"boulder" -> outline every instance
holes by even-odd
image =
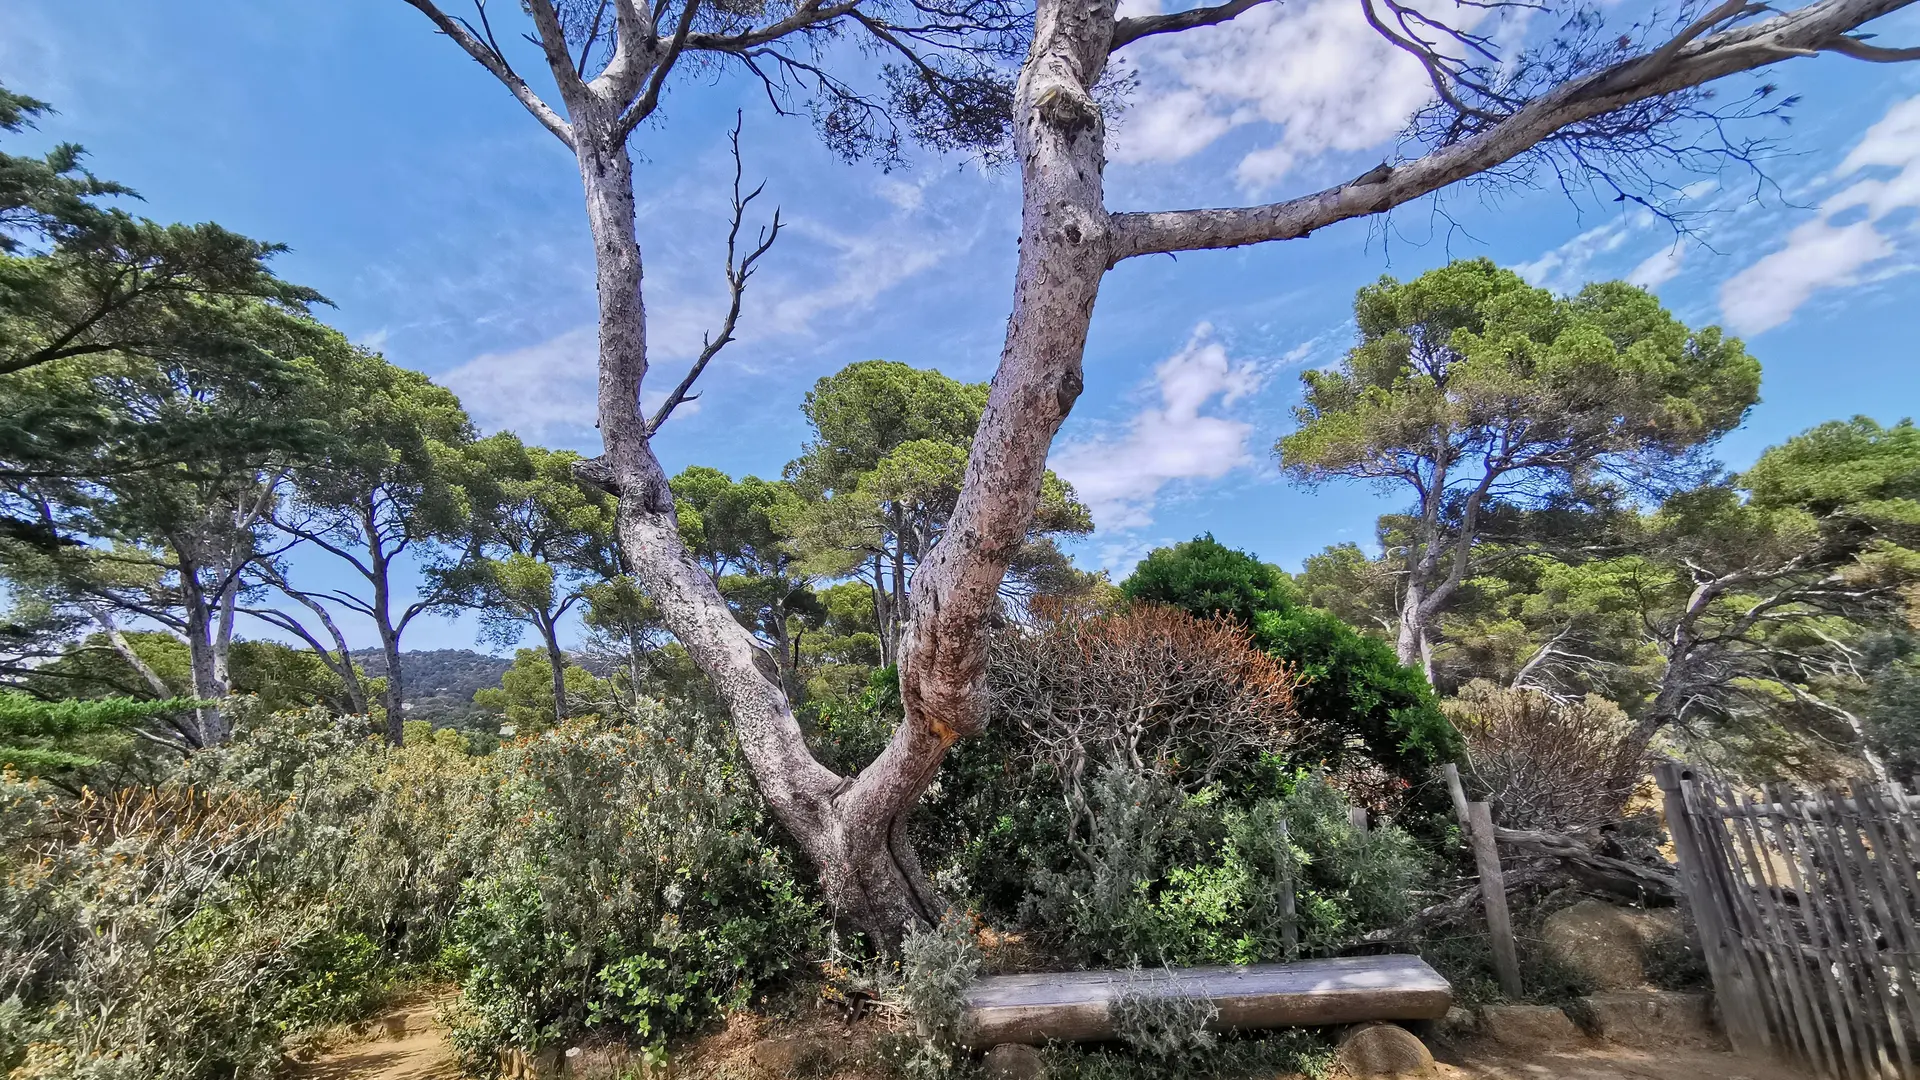
[[[1542,936],[1546,949],[1561,962],[1581,973],[1601,992],[1639,987],[1647,982],[1644,955],[1647,947],[1679,933],[1678,914],[1670,910],[1661,912],[1621,907],[1595,900],[1584,900],[1549,916],[1543,926]]]
[[[988,1050],[984,1057],[984,1064],[987,1075],[998,1080],[1044,1080],[1046,1070],[1041,1053],[1035,1047],[1023,1044],[1006,1043],[998,1045]]]
[[[1480,1031],[1487,1037],[1508,1048],[1530,1050],[1547,1050],[1574,1046],[1579,1040],[1579,1031],[1564,1011],[1552,1006],[1520,1005],[1483,1006],[1480,1013]]]
[[[1584,1024],[1595,1036],[1639,1049],[1657,1049],[1676,1046],[1718,1046],[1720,1039],[1711,1026],[1711,998],[1704,993],[1651,990],[1601,992],[1581,998],[1579,1010]]]
[[[840,1058],[841,1045],[833,1040],[817,1037],[794,1035],[764,1038],[754,1044],[750,1053],[752,1063],[765,1075],[772,1077],[802,1077],[818,1075],[829,1070]]]
[[[1448,1042],[1461,1041],[1478,1033],[1479,1025],[1479,1017],[1471,1010],[1458,1006],[1451,1006],[1444,1018],[1433,1022],[1432,1032],[1438,1039]]]
[[[1357,1078],[1423,1076],[1431,1071],[1435,1060],[1422,1041],[1403,1028],[1386,1022],[1355,1026],[1342,1037],[1337,1052],[1337,1059],[1349,1076]]]

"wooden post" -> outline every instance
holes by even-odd
[[[1278,831],[1282,847],[1286,875],[1282,886],[1280,906],[1283,923],[1283,943],[1284,955],[1287,960],[1296,959],[1298,954],[1298,928],[1296,906],[1296,882],[1297,871],[1290,843],[1290,824],[1286,818],[1279,821]]]
[[[1691,778],[1678,763],[1657,764],[1653,772],[1663,795],[1665,817],[1679,862],[1679,879],[1715,989],[1729,1040],[1737,1052],[1750,1056],[1765,1056],[1769,1041],[1764,1019],[1755,1002],[1751,970],[1728,931],[1728,908],[1722,904],[1704,846],[1690,809],[1682,782]]]
[[[1516,945],[1513,937],[1504,881],[1488,803],[1472,801],[1467,808],[1470,837],[1477,865],[1496,971],[1503,991],[1510,998],[1519,999],[1523,994]]]
[[[1444,773],[1450,796],[1456,815],[1463,832],[1470,831],[1470,826],[1468,802],[1456,764],[1450,762],[1444,766]]]

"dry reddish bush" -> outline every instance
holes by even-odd
[[[1074,786],[1091,763],[1117,763],[1178,778],[1183,782],[1203,782],[1228,763],[1264,751],[1282,752],[1297,742],[1307,727],[1292,703],[1297,678],[1290,668],[1255,647],[1242,629],[1224,621],[1199,619],[1174,609],[1142,605],[1124,611],[1064,618],[1038,631],[1009,631],[998,636],[989,652],[989,688],[994,717],[1017,724],[1031,736],[1036,750]]]
[[[1631,724],[1616,704],[1592,694],[1583,699],[1559,700],[1535,689],[1503,687],[1484,680],[1474,680],[1441,706],[1468,743],[1470,778],[1488,800],[1499,805],[1501,822],[1509,827],[1578,832],[1621,819],[1627,803],[1647,769],[1646,751],[1630,734]]]

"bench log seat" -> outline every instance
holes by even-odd
[[[1452,1003],[1450,984],[1416,955],[1384,955],[1330,958],[1275,964],[1008,975],[978,978],[968,993],[963,1041],[976,1050],[1003,1043],[1040,1044],[1049,1041],[1091,1041],[1115,1038],[1107,1003],[1124,995],[1205,998],[1219,1007],[1218,1028],[1235,1030],[1442,1018]]]

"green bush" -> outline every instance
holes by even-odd
[[[1247,628],[1258,646],[1294,666],[1302,681],[1295,700],[1302,714],[1324,723],[1322,740],[1306,749],[1333,768],[1357,753],[1383,767],[1404,785],[1420,786],[1433,768],[1460,755],[1460,739],[1439,708],[1435,694],[1420,671],[1400,664],[1389,644],[1363,634],[1331,614],[1303,604],[1285,572],[1248,554],[1220,544],[1209,535],[1149,553],[1120,587],[1130,600],[1172,605],[1195,615],[1227,617]]]
[[[308,894],[327,897],[344,932],[363,934],[393,960],[416,961],[434,958],[465,881],[488,859],[498,829],[500,766],[490,757],[470,755],[460,735],[444,730],[395,748],[385,745],[363,718],[334,716],[321,708],[297,712],[241,715],[232,744],[195,756],[188,775],[197,782],[287,800],[288,810],[279,832],[289,855],[275,870]]]
[[[1287,920],[1279,902],[1287,879],[1295,883],[1298,954],[1311,954],[1402,920],[1411,911],[1417,887],[1425,877],[1423,856],[1409,835],[1390,824],[1362,833],[1350,828],[1346,799],[1317,773],[1293,776],[1282,790],[1251,797],[1215,785],[1187,793],[1161,777],[1115,766],[1106,767],[1088,786],[1092,835],[1069,845],[1070,856],[1055,865],[1037,867],[1018,918],[1076,961],[1089,965],[1247,963],[1285,960]],[[1289,824],[1289,839],[1281,837],[1282,820]]]
[[[377,1009],[409,960],[433,954],[463,879],[479,864],[489,843],[497,771],[441,739],[393,750],[373,737],[363,718],[340,719],[320,710],[271,715],[243,703],[232,744],[198,754],[165,784],[73,797],[9,778],[0,797],[0,996],[0,1068],[23,1067],[34,1076],[237,1078],[262,1076],[277,1066],[285,1048]]]
[[[242,792],[213,795],[177,786],[66,800],[9,779],[1,798],[9,804],[4,879],[0,879],[0,1000],[0,1065],[47,1077],[243,1078],[264,1076],[278,1063],[283,1042],[308,1024],[336,1021],[371,993],[365,953],[342,965],[355,946],[337,939],[328,907],[276,881],[275,867],[288,857],[279,831],[285,807]]]
[[[625,727],[596,720],[574,720],[494,754],[502,769],[500,833],[491,859],[465,887],[447,935],[447,958],[463,975],[454,1038],[470,1055],[481,1056],[504,1044],[533,1049],[560,1044],[596,1028],[651,1047],[745,1001],[754,986],[786,970],[816,940],[820,919],[816,907],[803,897],[784,854],[759,839],[764,809],[725,738],[699,716],[670,716],[653,706]]]

